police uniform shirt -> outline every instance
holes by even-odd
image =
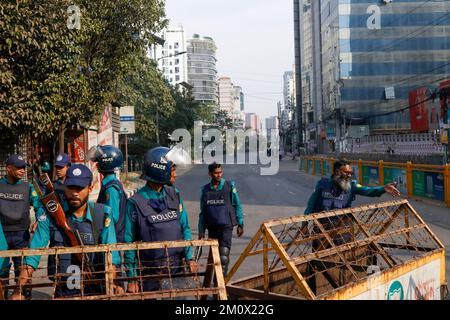
[[[34,208],[36,220],[37,220],[40,215],[46,211],[43,207],[38,195],[33,186],[34,185],[29,184],[30,188],[29,197],[29,201],[30,205]],[[0,183],[7,184],[11,184],[5,176],[4,178],[0,179]],[[21,180],[20,180],[15,184],[20,184],[25,183]]]
[[[359,184],[354,180],[352,182],[352,187],[350,193],[350,199],[352,199],[354,195],[359,195],[371,197],[379,197],[385,193],[384,186],[375,187],[371,187],[363,186]],[[304,212],[305,215],[315,213],[315,209],[317,206],[317,202],[320,201],[321,196],[319,191],[319,186],[320,180],[316,186],[315,190],[308,201],[307,207]]]
[[[50,221],[46,213],[38,218],[38,225],[34,236],[29,247],[32,249],[42,248],[47,247],[50,240]],[[103,228],[99,236],[100,238],[99,244],[117,244],[113,220],[111,214],[111,208],[105,206],[105,216]],[[82,222],[86,219],[92,222],[92,218],[90,210],[92,204],[89,200],[86,208],[86,212],[85,216],[81,218],[77,218],[73,213],[67,214],[67,218],[78,222]],[[37,269],[40,260],[40,256],[31,256],[25,258],[25,264],[31,266],[35,269]],[[119,252],[114,251],[112,255],[114,265],[120,265],[121,263]]]
[[[232,193],[231,200],[236,213],[236,218],[238,225],[244,225],[243,210],[236,188],[234,182],[231,182],[230,185]],[[198,229],[200,234],[205,234],[204,217],[205,210],[203,202],[203,190],[201,190],[200,207],[200,212],[199,216]],[[223,189],[226,180],[222,178],[219,184],[216,189],[212,183],[210,183],[210,189],[220,191]]]
[[[135,204],[131,198],[127,203],[127,207],[125,221],[124,239],[125,243],[131,243],[135,241],[136,237],[136,220],[137,210]],[[183,238],[183,240],[192,240],[191,230],[189,225],[188,216],[180,195],[180,222]],[[127,274],[129,277],[133,277],[137,275],[136,268],[137,264],[136,255],[136,251],[131,250],[129,251],[125,251],[124,256],[124,264],[127,270]],[[160,192],[155,191],[147,185],[137,191],[137,192],[146,199],[158,199],[163,198],[167,195],[164,189]],[[185,247],[185,255],[187,260],[192,260],[193,256],[192,247]],[[175,188],[176,192],[179,193],[179,190]]]
[[[105,205],[109,206],[112,210],[112,215],[115,222],[119,221],[120,211],[120,195],[119,191],[115,188],[111,187],[106,190],[106,201]],[[118,180],[115,174],[111,174],[103,179],[102,182],[102,187],[103,187],[110,182],[114,180]]]
[[[9,274],[10,267],[9,262],[9,258],[1,258],[0,256],[0,278],[3,278]],[[7,250],[8,250],[8,245],[6,239],[4,235],[3,230],[1,223],[0,224],[0,251]]]

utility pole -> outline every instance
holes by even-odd
[[[159,146],[160,141],[159,136],[159,115],[158,106],[156,109],[156,141]]]
[[[302,79],[301,68],[302,64],[301,49],[301,31],[300,6],[300,0],[293,0],[294,14],[294,28],[295,50],[295,75],[296,99],[297,121],[297,147],[298,155],[300,155],[300,148],[303,147],[303,130],[302,107],[303,103],[302,96]]]

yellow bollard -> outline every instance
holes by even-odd
[[[380,185],[384,185],[385,184],[384,179],[384,173],[383,160],[379,160],[378,168],[379,170],[379,183]]]
[[[413,165],[412,163],[408,161],[406,167],[406,172],[407,178],[406,176],[407,186],[407,191],[408,197],[412,197],[413,195]]]
[[[448,164],[447,163],[444,167],[444,199],[446,203],[447,207],[450,207],[450,165]]]
[[[358,164],[358,183],[362,185],[363,183],[363,163],[362,159],[359,159]]]

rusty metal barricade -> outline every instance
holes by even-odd
[[[272,220],[262,224],[260,228],[230,271],[226,278],[227,290],[230,299],[334,299],[338,300],[357,299],[444,299],[446,286],[445,275],[445,248],[406,199],[303,216]],[[248,259],[259,262],[262,269],[253,275],[242,279],[232,280],[236,273],[244,266]]]
[[[21,257],[22,263],[26,257],[35,256],[42,256],[39,268],[34,272],[31,283],[20,287],[21,292],[26,290],[36,288],[44,289],[53,299],[76,300],[135,300],[158,299],[192,299],[205,300],[209,298],[223,300],[227,299],[217,240],[194,240],[190,241],[171,241],[159,242],[69,247],[56,247],[41,249],[29,249],[0,251],[0,258]],[[47,276],[47,265],[42,260],[46,256],[54,256],[57,265],[60,258],[68,254],[79,254],[83,255],[82,264],[79,269],[79,294],[68,297],[55,297],[55,293],[63,286],[68,286],[70,276],[74,276],[70,272],[64,273],[58,273],[51,277]],[[113,252],[124,253],[128,251],[135,251],[137,263],[134,274],[129,275],[123,270],[113,268]],[[201,251],[206,253],[202,256],[196,255],[198,270],[191,270],[184,259],[172,260],[169,250],[192,247],[195,252]],[[114,285],[132,281],[137,283],[138,292],[133,293],[115,294]],[[161,260],[152,260],[150,264],[140,260],[140,251],[158,250],[165,253]],[[94,253],[104,255],[101,265],[92,265],[93,272],[86,272],[84,266],[89,263],[89,255]],[[15,279],[0,279],[4,281],[3,288],[9,290],[19,288]],[[157,287],[147,290],[143,286],[147,280],[157,284]],[[88,290],[95,286],[96,290]]]

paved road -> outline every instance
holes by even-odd
[[[281,161],[279,173],[273,176],[260,176],[259,165],[224,165],[224,177],[236,181],[238,192],[244,207],[245,217],[245,235],[241,238],[234,237],[231,255],[230,268],[244,249],[263,221],[280,217],[285,217],[303,214],[309,197],[319,177],[308,175],[298,171],[298,161],[287,160]],[[200,189],[202,185],[208,182],[207,165],[195,165],[187,170],[181,170],[176,184],[182,193],[182,197],[188,211],[193,235],[197,237],[197,229],[199,206]],[[447,279],[450,279],[450,210],[442,204],[437,202],[410,200],[411,204],[430,226],[446,247],[446,271]],[[358,197],[353,206],[365,204],[388,201],[393,198],[389,195],[384,195],[379,198]],[[255,263],[241,269],[234,279],[253,274],[262,265],[261,261],[254,261]]]
[[[231,258],[230,268],[245,248],[262,223],[267,220],[282,217],[286,217],[303,214],[308,199],[319,177],[308,175],[298,171],[298,165],[297,161],[286,160],[281,162],[278,174],[271,176],[261,176],[259,165],[224,165],[224,178],[236,181],[238,192],[244,207],[245,217],[245,235],[241,238],[234,237]],[[199,208],[200,188],[209,181],[206,165],[194,165],[187,168],[179,168],[176,186],[180,189],[183,200],[187,209],[194,238],[197,238],[198,232],[197,228]],[[441,204],[411,200],[412,204],[445,245],[447,249],[447,263],[446,268],[447,280],[450,276],[450,210]],[[262,261],[253,257],[249,264],[243,266],[237,274],[234,279],[253,274],[261,271]],[[386,201],[392,199],[389,195],[385,195],[380,198],[372,198],[358,197],[354,205]],[[47,290],[33,290],[34,298],[49,298]],[[40,260],[44,263],[45,259]]]

